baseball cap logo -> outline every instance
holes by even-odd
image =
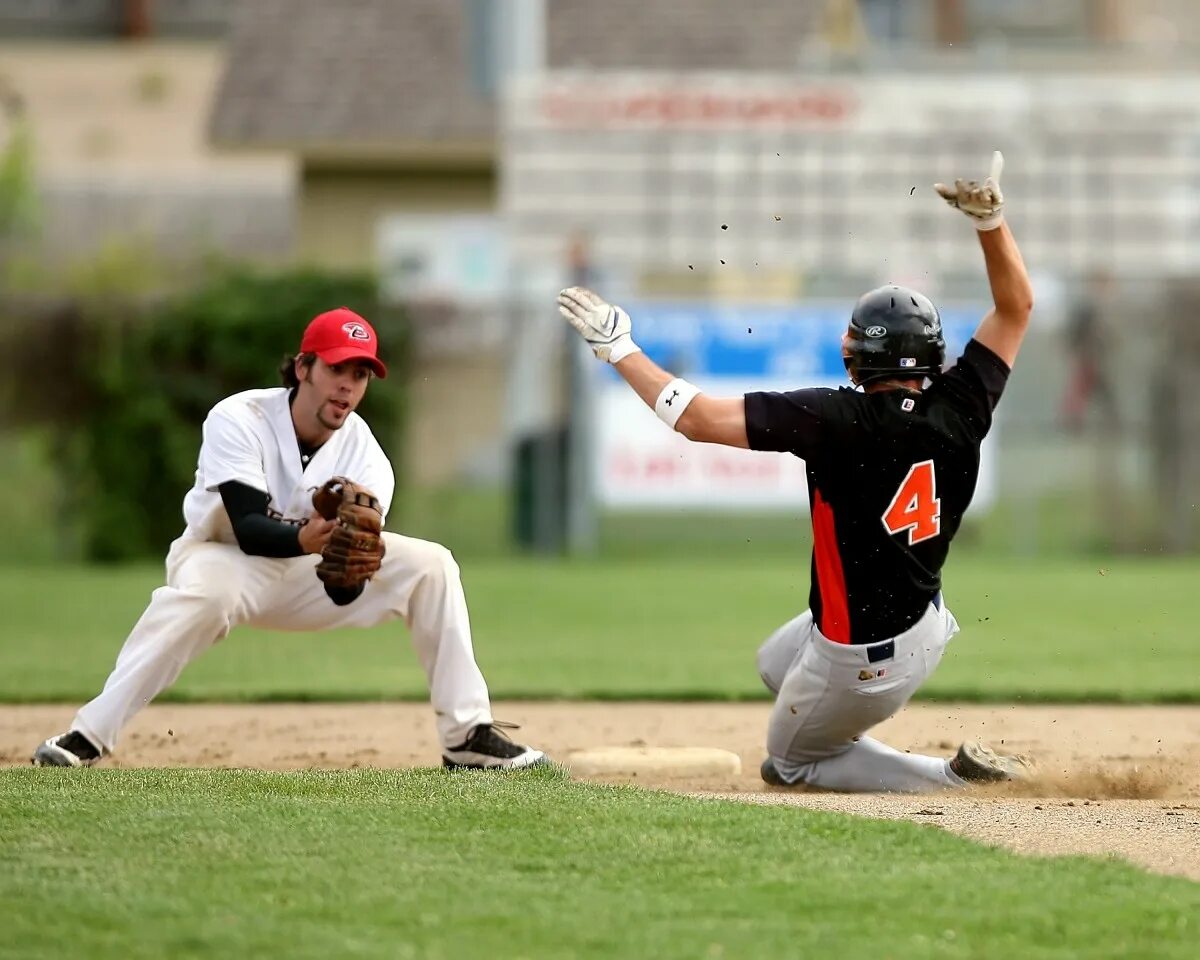
[[[350,339],[362,341],[370,341],[370,335],[361,323],[351,321],[343,324],[342,328]]]
[[[875,338],[879,338],[885,336],[887,331],[885,327],[877,325],[868,327],[865,331],[865,333],[868,337]]]

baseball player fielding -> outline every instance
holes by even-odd
[[[121,733],[134,715],[170,686],[188,664],[240,625],[309,632],[403,621],[427,677],[445,767],[517,769],[547,762],[543,752],[512,741],[492,716],[487,685],[475,660],[466,599],[457,564],[446,547],[382,530],[394,493],[394,471],[365,421],[355,412],[373,378],[387,376],[374,329],[367,320],[343,306],[315,317],[304,330],[299,351],[280,368],[284,386],[240,392],[217,403],[205,419],[194,484],[182,502],[186,527],[166,556],[166,579],[127,638],[102,692],[80,709],[68,731],[42,742],[32,757],[38,766],[88,766],[117,749]]]

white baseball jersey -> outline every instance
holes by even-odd
[[[184,498],[183,511],[187,526],[182,538],[235,544],[236,540],[218,489],[223,482],[236,481],[269,494],[268,514],[276,519],[297,524],[313,515],[312,493],[333,476],[344,476],[366,487],[378,497],[386,519],[394,493],[394,475],[391,465],[365,421],[353,412],[306,464],[302,464],[286,387],[245,391],[222,400],[212,408],[205,420],[194,485]]]

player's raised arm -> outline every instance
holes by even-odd
[[[993,309],[985,316],[975,334],[976,339],[1012,367],[1026,331],[1033,304],[1032,286],[1015,240],[1004,220],[1004,200],[999,181],[1003,165],[1002,153],[995,151],[988,177],[981,183],[959,179],[953,185],[935,184],[935,189],[946,202],[968,216],[976,227],[983,252],[994,304]]]
[[[748,448],[744,398],[718,398],[706,396],[693,385],[665,371],[644,354],[633,340],[631,319],[621,307],[609,304],[587,288],[571,287],[561,291],[558,298],[559,311],[589,345],[598,358],[610,363],[642,399],[669,426],[692,441],[716,443],[734,447]]]

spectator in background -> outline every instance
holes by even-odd
[[[1114,295],[1115,284],[1111,274],[1102,269],[1091,273],[1086,290],[1071,309],[1066,328],[1066,347],[1068,355],[1068,377],[1061,407],[1062,420],[1068,431],[1079,432],[1084,428],[1089,409],[1096,404],[1109,429],[1115,429],[1118,422],[1118,409],[1115,391],[1106,360],[1111,347],[1104,321],[1104,308]]]

